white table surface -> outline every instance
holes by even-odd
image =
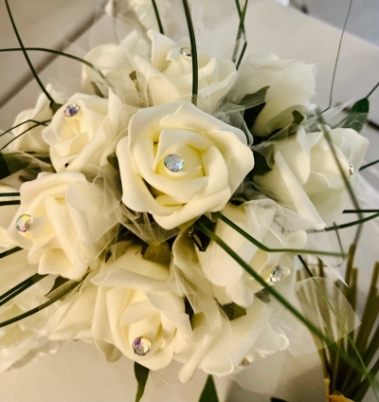
[[[43,356],[23,368],[0,374],[0,402],[128,402],[134,400],[135,385],[131,363],[124,359],[116,363],[106,363],[92,346],[75,342],[62,349],[56,356]],[[317,65],[318,70],[316,103],[327,104],[333,66],[340,35],[338,30],[297,12],[263,0],[258,0],[250,3],[246,21],[250,51],[277,53],[280,57],[302,59]],[[341,102],[365,95],[378,79],[379,49],[346,33],[344,40],[335,88],[335,101]],[[157,375],[147,389],[144,401],[193,401],[199,396],[205,377],[199,372],[194,381],[182,388],[180,395],[174,394],[168,396],[162,384],[164,380]],[[8,97],[0,112],[0,128],[5,129],[11,125],[16,114],[24,108],[32,106],[40,90],[34,81],[30,81],[12,97]],[[0,67],[6,65],[2,71],[0,84],[1,94],[13,92],[26,70],[21,65],[22,59],[4,62],[0,55]],[[290,402],[320,402],[322,398],[322,384],[310,391],[309,384],[319,376],[319,372],[298,379],[303,385],[292,398]],[[57,81],[62,72],[80,74],[80,65],[69,61],[59,59],[48,65],[40,75],[44,82]],[[246,393],[238,387],[221,380],[217,381],[222,401],[240,402],[268,400]],[[232,47],[237,21],[235,13],[228,13],[222,25],[213,27],[214,38],[225,37],[225,30],[230,38]],[[75,12],[64,14],[67,10],[54,1],[59,14],[54,25],[54,30],[66,31],[69,20],[74,25]],[[40,42],[41,30],[50,28],[37,25],[26,29],[29,45],[34,45],[32,38],[38,38],[38,45],[53,46],[52,41]],[[379,91],[371,99],[371,119],[379,124]],[[378,256],[372,255],[370,247],[359,258],[371,265]],[[38,9],[33,10],[34,15],[43,15],[45,2],[33,2]],[[88,42],[88,31],[75,42],[86,49]],[[86,0],[80,0],[81,11],[88,16],[92,11],[86,5]],[[9,43],[0,35],[0,46],[9,47],[15,44],[13,38]],[[277,397],[289,397],[284,385]],[[371,131],[372,142],[378,144],[377,132]],[[0,4],[0,28],[5,14]],[[23,71],[21,75],[14,71],[14,65],[20,66]],[[175,378],[176,367],[172,366],[171,381]],[[217,3],[227,10],[226,3]],[[60,4],[74,3],[68,0]],[[211,11],[212,4],[207,5]],[[72,51],[78,52],[75,46]]]

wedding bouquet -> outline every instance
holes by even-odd
[[[335,247],[329,237],[339,229],[333,224],[351,198],[358,212],[354,188],[369,141],[359,133],[368,115],[368,97],[356,102],[348,116],[336,124],[335,119],[344,106],[320,110],[310,102],[315,92],[315,67],[300,61],[279,59],[276,55],[245,55],[246,41],[244,21],[248,2],[235,4],[240,20],[232,58],[215,57],[198,49],[191,13],[186,0],[181,4],[187,20],[188,36],[177,40],[165,35],[162,15],[169,2],[130,2],[124,14],[134,13],[134,21],[125,19],[113,2],[106,7],[126,33],[120,42],[94,47],[83,60],[63,52],[56,52],[82,63],[82,88],[76,93],[62,92],[43,84],[35,72],[6,2],[20,47],[42,90],[34,108],[19,113],[13,127],[1,133],[0,174],[1,186],[0,349],[2,371],[24,364],[39,353],[55,351],[67,341],[76,340],[93,343],[110,362],[125,356],[134,362],[138,386],[137,401],[142,398],[149,372],[165,368],[174,360],[180,363],[179,380],[189,382],[198,369],[217,377],[242,374],[265,358],[286,350],[298,356],[328,346],[367,379],[372,377],[334,343],[356,328],[359,321],[345,296],[325,278],[295,279],[301,263],[311,276],[312,258],[319,257],[337,279],[342,279],[337,269],[346,253]],[[201,400],[218,400],[210,376]],[[321,304],[330,318],[320,322]],[[160,31],[145,30],[156,24]],[[363,219],[350,223],[357,226]]]

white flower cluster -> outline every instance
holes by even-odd
[[[189,39],[175,42],[158,32],[148,31],[149,42],[134,30],[119,44],[103,45],[91,50],[86,59],[96,68],[83,67],[83,91],[73,95],[58,93],[48,86],[49,93],[61,106],[54,114],[45,95],[40,96],[34,109],[22,112],[16,119],[15,125],[29,119],[48,122],[23,134],[24,127],[12,131],[18,137],[6,150],[9,154],[47,153],[53,169],[25,182],[20,187],[20,207],[0,208],[1,248],[22,247],[26,272],[0,269],[1,287],[4,292],[30,273],[81,282],[72,296],[59,302],[53,313],[36,315],[25,327],[10,327],[18,341],[10,345],[7,327],[0,332],[3,368],[7,368],[44,343],[77,339],[93,342],[110,360],[123,355],[152,370],[162,369],[174,359],[183,363],[180,379],[187,382],[198,367],[208,373],[223,376],[242,370],[246,362],[287,348],[289,340],[275,320],[275,308],[262,295],[262,285],[251,277],[226,251],[213,241],[207,242],[195,222],[200,218],[257,273],[271,286],[291,284],[294,270],[294,254],[264,251],[234,229],[228,220],[269,248],[301,249],[307,246],[307,229],[324,229],[343,209],[347,198],[344,180],[333,156],[333,148],[344,171],[353,183],[368,145],[367,140],[350,128],[329,129],[333,144],[329,144],[321,130],[311,131],[305,123],[315,85],[313,66],[272,56],[248,58],[238,73],[231,61],[198,52],[199,72],[197,106],[192,103],[192,56]],[[15,299],[6,316],[27,310],[25,298]],[[30,300],[34,302],[48,292],[45,285],[37,289]],[[254,104],[254,94],[265,92],[264,101]],[[7,257],[0,260],[1,267],[11,263]],[[219,211],[227,220],[214,219]]]

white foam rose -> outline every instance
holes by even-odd
[[[135,56],[135,62],[139,71],[146,81],[149,97],[150,105],[158,105],[172,102],[179,99],[190,101],[192,96],[192,60],[189,40],[185,39],[175,42],[169,38],[155,31],[149,31],[148,34],[152,42],[152,53],[150,62],[138,56]],[[199,49],[198,54],[198,70],[199,74],[198,85],[198,107],[203,110],[211,113],[222,99],[228,92],[234,83],[237,76],[237,72],[234,63],[229,60],[212,57],[203,53]]]
[[[231,321],[221,312],[216,301],[205,294],[203,294],[198,305],[200,309],[195,314],[192,320],[193,334],[193,339],[185,351],[178,357],[184,364],[179,373],[180,380],[185,383],[191,379],[198,368],[209,374],[220,377],[239,372],[258,355],[266,355],[273,354],[288,347],[288,340],[284,333],[279,329],[274,328],[270,322],[273,309],[256,298],[251,306],[246,309],[246,314]]]
[[[293,117],[292,112],[295,110],[305,115],[308,108],[308,104],[315,91],[315,80],[314,65],[306,64],[302,61],[279,59],[278,55],[272,54],[267,57],[259,57],[253,54],[244,63],[241,67],[237,81],[235,85],[235,101],[238,102],[242,100],[244,96],[255,93],[264,87],[269,86],[266,94],[264,106],[251,129],[254,135],[261,136],[265,136],[277,129],[282,128],[293,122]]]
[[[48,317],[55,308],[51,306],[41,311],[6,327],[0,328],[0,372],[10,369],[15,365],[20,366],[27,363],[42,352],[54,351],[58,345],[49,342],[44,325]],[[8,320],[25,313],[48,300],[45,296],[50,290],[54,283],[54,277],[49,278],[45,278],[2,306],[0,313],[0,322]],[[27,261],[27,254],[24,250],[0,259],[0,294],[3,294],[18,284],[35,274],[38,267],[29,265]]]
[[[10,205],[6,206],[1,206],[0,209],[0,253],[6,250],[16,246],[16,244],[13,239],[10,238],[7,232],[8,227],[19,207],[16,205]],[[0,184],[0,194],[2,195],[1,200],[6,201],[16,200],[16,197],[5,197],[4,195],[7,193],[17,193],[18,191],[12,187],[3,185]]]
[[[127,357],[152,370],[158,370],[168,365],[177,354],[183,351],[192,335],[189,317],[185,312],[184,298],[179,296],[175,291],[175,284],[169,280],[170,276],[169,267],[159,263],[144,259],[141,254],[141,246],[128,243],[118,243],[117,248],[117,255],[112,257],[105,270],[93,278],[92,282],[99,287],[95,308],[92,330],[93,337],[114,345]],[[151,350],[143,356],[135,353],[133,349],[133,343],[138,337],[143,337],[151,343]]]
[[[191,104],[179,101],[173,103],[139,110],[132,118],[129,125],[129,135],[118,143],[117,149],[123,192],[122,201],[130,209],[140,212],[147,212],[153,215],[157,223],[166,229],[171,229],[198,217],[207,212],[219,211],[225,206],[233,193],[254,165],[253,154],[246,144],[246,138],[243,132],[201,111]],[[166,156],[174,154],[183,159],[184,167],[181,171],[174,172],[169,170],[164,163]]]
[[[35,152],[48,152],[49,147],[42,136],[42,132],[45,126],[49,124],[47,121],[51,120],[54,114],[50,106],[50,101],[43,92],[41,93],[37,100],[35,107],[26,110],[19,113],[12,126],[19,126],[12,130],[12,133],[16,139],[10,143],[7,148],[9,152],[22,151],[26,152],[30,151]],[[57,104],[62,104],[66,102],[68,96],[63,93],[54,90],[50,84],[47,84],[46,89]],[[36,122],[47,122],[43,125],[36,125]],[[23,124],[20,124],[29,120],[34,120]],[[29,129],[29,131],[23,134],[22,133]]]
[[[233,302],[244,307],[250,306],[254,299],[254,294],[262,289],[261,285],[256,281],[231,257],[219,246],[212,241],[205,251],[200,251],[194,244],[193,240],[186,234],[178,236],[173,247],[174,263],[191,281],[208,293],[213,295],[222,306]],[[305,231],[310,225],[293,212],[285,209],[268,199],[262,199],[248,202],[238,207],[230,204],[222,211],[223,215],[264,245],[271,248],[294,248],[301,249],[305,247],[307,240]],[[283,280],[293,270],[293,257],[287,253],[272,253],[262,250],[253,244],[223,221],[218,220],[215,230],[215,234],[228,244],[243,260],[269,284],[276,284],[269,277],[276,270],[278,277],[277,282]]]
[[[126,133],[127,126],[131,116],[137,109],[124,105],[118,97],[110,92],[109,99],[83,94],[75,94],[57,111],[51,123],[43,132],[43,138],[50,146],[50,156],[53,165],[57,172],[70,171],[82,171],[92,166],[104,166],[107,162],[107,156],[113,152],[118,139]],[[78,113],[72,116],[65,116],[65,109],[70,105],[76,105],[79,109]]]
[[[138,32],[134,30],[127,35],[118,45],[114,44],[106,44],[95,47],[86,55],[85,59],[91,63],[102,73],[103,77],[95,70],[87,65],[83,67],[82,82],[83,92],[93,94],[100,90],[103,96],[108,96],[108,86],[112,87],[113,92],[129,105],[140,105],[142,100],[138,89],[135,63],[134,58],[137,54],[143,59],[148,59],[149,49],[149,45],[146,40],[142,38]]]
[[[89,267],[90,262],[105,248],[112,237],[111,229],[115,227],[116,222],[109,201],[105,203],[104,195],[100,184],[88,182],[82,173],[41,173],[35,180],[24,183],[20,188],[21,204],[8,230],[9,236],[21,247],[29,250],[28,259],[31,264],[38,264],[38,273],[59,275],[71,279],[78,279],[82,277]],[[24,214],[29,215],[31,220],[30,227],[23,233],[17,230],[17,219]]]
[[[261,191],[281,204],[297,212],[306,219],[314,222],[315,228],[320,229],[332,223],[345,207],[349,197],[343,178],[334,158],[330,145],[322,132],[306,133],[301,126],[297,133],[286,138],[265,142],[255,148],[264,155],[267,150],[274,157],[274,162],[270,171],[263,175],[254,175],[254,182]],[[329,131],[333,146],[339,161],[345,173],[353,186],[358,179],[357,172],[367,150],[369,141],[352,129],[337,128]]]

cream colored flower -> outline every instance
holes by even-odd
[[[251,306],[247,308],[245,315],[231,321],[221,312],[215,300],[203,295],[199,306],[202,310],[198,311],[192,319],[193,335],[193,340],[182,354],[177,358],[184,363],[179,373],[180,380],[185,383],[191,379],[199,367],[206,373],[220,377],[237,373],[243,369],[247,362],[253,361],[256,356],[273,354],[288,348],[288,339],[284,333],[270,324],[273,309],[256,298]]]
[[[272,168],[267,174],[254,176],[254,182],[259,190],[282,205],[297,212],[306,219],[314,222],[316,228],[321,229],[333,222],[339,213],[341,213],[349,198],[343,178],[334,158],[330,145],[325,138],[323,132],[306,133],[301,126],[297,133],[286,138],[264,142],[256,147],[256,151],[264,154],[268,152],[273,155],[274,161]],[[368,140],[351,129],[338,128],[329,131],[335,151],[345,173],[353,185],[356,181],[358,170],[368,147]]]
[[[194,283],[209,294],[213,294],[222,306],[233,302],[244,307],[249,307],[253,302],[255,293],[262,289],[261,285],[253,278],[231,257],[215,242],[211,242],[205,251],[199,251],[190,237],[186,233],[178,236],[173,246],[174,264]],[[295,248],[300,249],[306,246],[307,238],[305,230],[310,226],[309,222],[303,221],[297,214],[283,208],[271,200],[263,199],[248,202],[238,207],[229,203],[221,213],[247,233],[266,246],[272,248]],[[220,219],[215,229],[215,234],[228,244],[245,262],[269,284],[273,285],[283,280],[293,270],[293,257],[287,253],[272,253],[261,250]]]
[[[234,88],[235,92],[235,101],[238,102],[246,95],[255,93],[264,87],[269,87],[266,94],[264,107],[258,116],[253,127],[251,127],[252,133],[257,136],[265,136],[273,132],[274,130],[282,128],[293,122],[293,117],[292,112],[295,110],[303,114],[306,114],[308,103],[315,91],[315,79],[314,66],[299,61],[279,59],[280,58],[272,53],[270,56],[262,58],[252,54],[244,63],[240,70],[238,78]]]
[[[0,209],[0,252],[1,252],[16,246],[16,244],[14,240],[10,238],[7,232],[8,227],[14,216],[16,214],[19,207],[16,205],[11,205],[9,206],[1,206]],[[5,194],[3,193],[18,192],[14,188],[0,184],[0,193]],[[8,197],[3,199],[9,201],[10,197]],[[16,197],[11,197],[13,200]]]
[[[112,256],[105,269],[92,279],[93,283],[99,287],[95,308],[92,329],[92,336],[96,339],[104,341],[115,346],[127,357],[152,370],[157,370],[167,366],[177,354],[183,351],[192,335],[189,317],[185,312],[184,298],[177,295],[175,284],[169,279],[170,275],[169,267],[158,263],[143,259],[141,252],[141,246],[128,243],[119,243],[112,251],[118,255]]]
[[[179,101],[138,111],[130,121],[128,137],[119,142],[117,148],[123,192],[122,201],[129,208],[135,211],[151,213],[157,223],[166,229],[171,229],[194,219],[207,212],[219,211],[223,208],[244,178],[254,165],[254,158],[252,152],[245,144],[246,138],[243,132],[201,111],[189,103]]]
[[[87,66],[83,67],[83,93],[95,94],[99,89],[104,97],[108,96],[109,87],[125,104],[139,106],[144,103],[144,95],[139,92],[141,91],[137,80],[135,60],[134,60],[137,55],[143,59],[148,59],[150,48],[146,40],[141,37],[139,33],[135,30],[128,34],[118,45],[114,44],[107,44],[98,46],[94,48],[87,54],[85,59],[91,63],[101,72],[102,76],[95,70]]]
[[[187,101],[190,101],[192,96],[192,63],[191,50],[189,40],[182,40],[176,43],[167,37],[154,31],[149,31],[148,34],[152,42],[152,53],[150,62],[138,56],[135,57],[135,63],[140,73],[145,79],[148,91],[150,105],[158,105],[172,102],[179,99]],[[198,69],[199,73],[198,86],[198,107],[203,110],[209,113],[213,112],[218,104],[228,92],[232,86],[237,76],[237,72],[234,63],[229,60],[215,58],[205,54],[198,50]]]
[[[70,171],[83,171],[93,166],[97,167],[107,165],[107,156],[113,152],[119,138],[126,135],[126,131],[129,120],[136,108],[123,105],[118,97],[111,93],[108,99],[82,94],[75,94],[56,113],[51,123],[43,132],[43,138],[50,146],[50,156],[53,165],[57,172]]]
[[[21,112],[17,116],[13,126],[19,125],[20,126],[12,130],[13,135],[20,138],[13,141],[6,149],[10,152],[21,151],[26,152],[30,151],[38,153],[39,152],[48,152],[49,148],[48,144],[44,140],[42,136],[42,132],[45,126],[49,124],[35,126],[37,122],[42,122],[50,120],[53,118],[53,112],[50,106],[50,101],[43,92],[38,98],[34,109],[29,109]],[[65,103],[68,97],[63,93],[55,91],[50,84],[45,88],[51,95],[56,103],[61,104]],[[28,120],[35,120],[30,122],[20,125],[20,124]],[[22,133],[30,128],[31,130],[26,133]]]
[[[6,327],[0,328],[0,372],[10,369],[15,363],[18,366],[25,364],[42,352],[47,352],[56,349],[57,345],[49,342],[46,333],[44,325],[48,316],[54,309],[53,305],[31,316]],[[50,290],[54,283],[54,277],[46,278],[34,285],[1,307],[0,316],[0,322],[6,321],[30,310],[47,301],[46,295]],[[27,253],[24,251],[20,251],[7,257],[0,259],[0,294],[4,294],[17,284],[23,281],[36,273],[37,267],[27,264]]]
[[[55,174],[41,173],[36,180],[30,181],[23,184],[20,189],[21,197],[21,206],[13,219],[8,231],[9,236],[20,246],[29,250],[28,259],[31,264],[38,264],[38,273],[59,275],[71,279],[79,279],[85,274],[91,262],[108,244],[112,238],[112,231],[116,223],[112,209],[109,204],[105,204],[101,185],[89,183],[81,173],[61,173]]]

